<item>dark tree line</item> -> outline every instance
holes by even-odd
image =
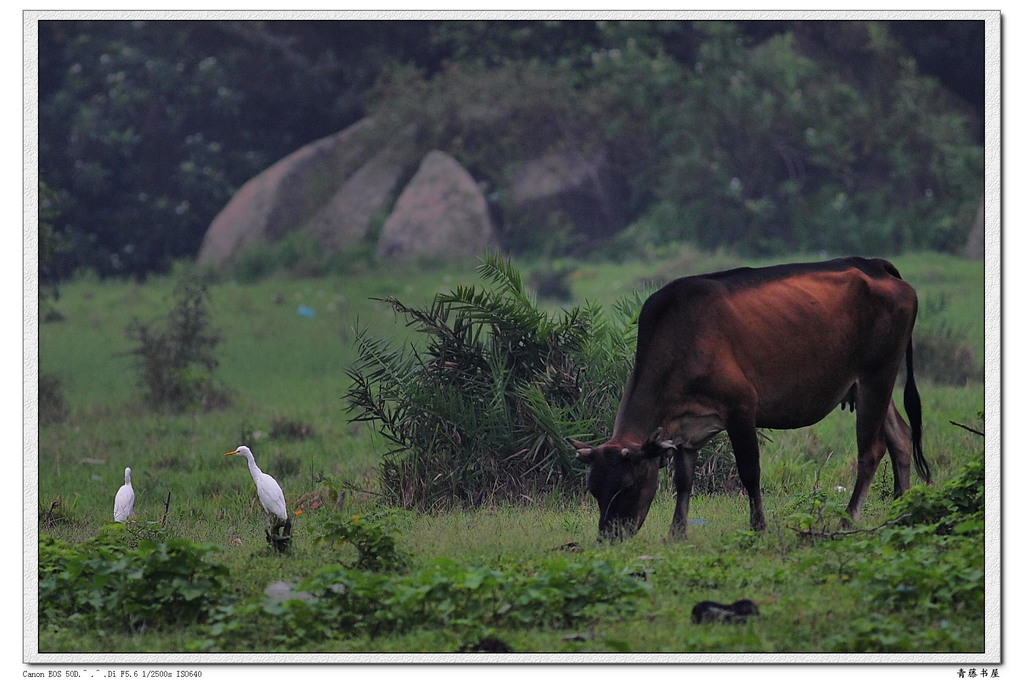
[[[39,151],[41,274],[45,283],[63,279],[84,268],[106,275],[145,276],[195,254],[209,222],[242,183],[296,148],[378,111],[422,120],[425,133],[452,150],[477,177],[495,187],[495,210],[500,217],[503,176],[525,148],[543,146],[546,129],[566,121],[582,146],[602,146],[624,182],[625,239],[655,242],[678,239],[761,252],[790,248],[957,248],[980,198],[984,55],[982,22],[915,22],[300,21],[42,21],[39,25]],[[443,115],[447,104],[462,97],[512,112],[500,134],[469,130]],[[513,218],[503,228],[515,249],[549,249],[550,226],[518,225]],[[848,239],[815,245],[825,226]]]

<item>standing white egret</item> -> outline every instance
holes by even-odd
[[[124,484],[121,486],[116,494],[114,504],[114,520],[117,522],[123,522],[133,515],[133,511],[135,496],[131,481],[131,467],[126,467],[124,473]]]
[[[283,528],[285,538],[289,536],[291,526],[282,489],[274,478],[260,470],[250,449],[246,446],[239,446],[234,451],[226,452],[224,456],[241,455],[246,458],[251,475],[256,486],[258,499],[269,517],[268,539],[274,544],[274,538],[280,538],[277,532]]]

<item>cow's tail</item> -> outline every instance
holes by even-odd
[[[912,450],[914,464],[919,475],[929,486],[932,482],[930,468],[924,456],[922,445],[922,408],[921,399],[915,383],[913,368],[913,348],[912,341],[908,340],[906,355],[906,381],[904,393],[904,406],[911,428]]]

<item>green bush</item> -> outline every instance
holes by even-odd
[[[941,535],[958,534],[979,534],[983,531],[984,511],[984,462],[979,457],[966,464],[957,476],[937,487],[915,486],[894,502],[892,514],[903,526],[924,526]]]
[[[621,302],[615,316],[607,316],[599,306],[574,307],[555,316],[541,309],[527,292],[518,270],[497,254],[487,256],[478,270],[489,287],[460,287],[449,293],[436,295],[429,309],[410,308],[395,299],[385,299],[424,339],[423,345],[397,349],[365,330],[357,332],[358,361],[348,370],[352,383],[345,397],[356,421],[373,421],[394,447],[384,458],[380,476],[383,493],[393,506],[432,510],[503,500],[514,500],[548,490],[580,490],[584,471],[564,437],[608,434],[632,361],[638,298]]]
[[[120,525],[82,544],[72,545],[46,535],[41,535],[39,545],[39,613],[41,626],[85,623],[90,628],[111,629],[135,632],[175,625],[186,625],[205,618],[221,597],[223,579],[227,574],[227,569],[210,558],[217,548],[179,539],[135,539]]]
[[[127,337],[137,345],[132,350],[146,404],[153,410],[179,412],[200,408],[206,410],[223,407],[229,403],[229,394],[215,384],[212,374],[218,363],[214,352],[220,340],[219,334],[211,329],[207,285],[187,277],[182,277],[174,288],[172,307],[162,323],[143,323],[134,318],[127,328]]]
[[[919,533],[881,539],[883,543],[870,550],[851,565],[851,571],[857,583],[862,587],[865,602],[882,611],[903,611],[916,609],[928,614],[947,615],[969,608],[981,607],[984,602],[984,547],[979,538],[958,536],[937,536],[930,530],[924,531],[920,528],[912,528]]]

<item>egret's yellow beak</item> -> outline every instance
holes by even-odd
[[[238,451],[236,449],[235,451],[227,452],[224,454],[225,456],[234,455],[238,454]]]

